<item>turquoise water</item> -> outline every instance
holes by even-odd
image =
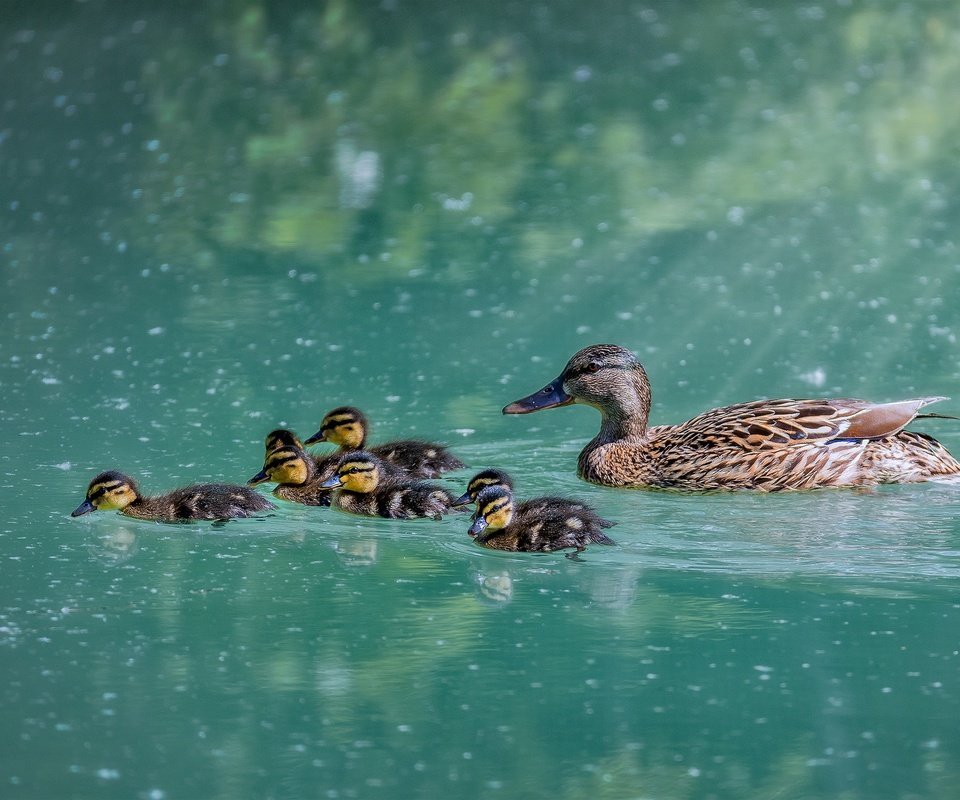
[[[552,380],[575,349],[605,340],[636,349],[652,378],[654,423],[679,421],[710,407],[760,397],[838,395],[884,400],[953,394],[935,409],[960,414],[958,203],[960,14],[953,4],[593,4],[264,4],[243,1],[210,4],[62,3],[40,11],[18,3],[1,21],[5,87],[0,134],[0,342],[2,517],[0,524],[0,796],[7,798],[497,798],[954,798],[960,781],[960,494],[939,484],[785,495],[687,495],[609,490],[577,481],[576,454],[597,429],[597,413],[580,406],[507,419],[499,408]],[[98,470],[124,469],[152,493],[197,480],[242,481],[261,468],[263,435],[281,424],[309,436],[327,410],[347,402],[367,411],[377,439],[418,436],[446,441],[471,467],[443,480],[457,493],[480,467],[509,469],[521,493],[583,497],[613,521],[616,548],[591,547],[581,558],[487,552],[470,543],[464,518],[394,523],[286,504],[264,519],[168,527],[105,513],[69,518]],[[916,425],[960,453],[960,422],[928,419]]]

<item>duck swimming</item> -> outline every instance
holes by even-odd
[[[329,490],[322,487],[322,483],[335,472],[337,459],[325,459],[324,463],[320,463],[296,444],[278,444],[266,453],[262,469],[248,480],[248,484],[254,485],[267,481],[272,481],[278,484],[273,491],[274,497],[310,506],[328,506],[332,503]]]
[[[156,497],[146,497],[141,495],[134,480],[118,471],[106,471],[96,476],[89,484],[84,501],[70,515],[76,517],[97,510],[118,510],[123,514],[134,518],[164,522],[181,522],[191,520],[223,520],[240,517],[248,517],[258,512],[274,509],[274,504],[255,491],[243,486],[227,484],[193,484]]]
[[[589,510],[589,506],[577,501],[561,497],[545,496],[523,501],[515,505],[514,512],[519,519],[531,520],[554,513],[558,509],[564,509],[571,513],[576,513],[585,509]],[[488,469],[476,474],[469,482],[465,493],[454,501],[454,506],[458,507],[477,502],[478,495],[484,489],[491,486],[501,487],[512,493],[514,484],[510,475],[501,469]],[[614,525],[603,520],[603,527]],[[480,515],[478,510],[475,517]]]
[[[345,511],[361,515],[391,518],[410,518],[427,517],[438,519],[452,509],[454,498],[450,493],[438,485],[395,474],[381,459],[368,452],[354,451],[342,456],[335,475],[322,484],[325,488],[333,489],[333,505]]]
[[[417,440],[397,440],[367,448],[366,443],[370,425],[367,419],[359,409],[344,405],[327,413],[321,423],[320,429],[306,440],[305,444],[309,445],[320,442],[329,442],[339,446],[339,455],[352,451],[365,451],[388,463],[399,467],[414,477],[425,478],[435,478],[445,471],[459,469],[466,466],[444,446],[437,443]]]
[[[693,490],[744,489],[770,491],[835,487],[853,487],[932,480],[960,480],[960,463],[938,441],[924,434],[903,430],[914,418],[940,415],[919,413],[925,406],[947,398],[927,397],[882,404],[853,399],[791,399],[754,401],[713,409],[678,425],[647,426],[652,394],[644,368],[630,351],[617,345],[599,344],[580,349],[569,361],[558,378],[539,391],[505,406],[503,414],[524,414],[574,403],[591,405],[601,413],[601,429],[579,454],[578,475],[585,480],[607,486]]]
[[[519,505],[514,505],[512,492],[501,485],[489,485],[480,490],[477,496],[477,515],[468,531],[478,544],[493,549],[512,551],[543,552],[574,548],[580,553],[591,543],[610,545],[616,544],[601,530],[615,524],[602,518],[588,506],[558,498],[541,498]]]

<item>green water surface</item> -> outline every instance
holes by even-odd
[[[960,790],[960,500],[957,487],[933,484],[776,495],[688,495],[603,489],[576,479],[576,455],[598,426],[597,412],[580,406],[507,419],[499,408],[549,382],[578,347],[608,340],[636,350],[652,378],[654,423],[678,422],[710,407],[763,397],[852,396],[884,401],[934,394],[957,397],[934,408],[960,414],[960,103],[960,9],[952,2],[713,3],[170,2],[8,4],[0,20],[0,392],[0,798],[517,798],[686,800],[952,800]],[[327,410],[347,402],[367,411],[377,439],[417,436],[445,441],[471,466],[443,479],[458,494],[475,470],[495,465],[513,473],[519,495],[562,494],[587,500],[614,522],[615,548],[591,547],[581,558],[489,552],[471,544],[464,516],[411,522],[368,519],[285,503],[267,518],[169,527],[102,512],[70,519],[91,476],[121,468],[153,493],[197,480],[242,481],[261,468],[263,435],[281,424],[309,436]],[[916,425],[960,453],[960,422],[927,419]]]

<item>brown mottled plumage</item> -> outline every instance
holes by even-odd
[[[343,406],[330,411],[322,420],[320,429],[305,441],[307,445],[319,442],[331,442],[339,447],[339,455],[352,451],[366,451],[386,462],[401,468],[413,477],[428,478],[438,477],[442,472],[461,468],[466,466],[444,446],[437,443],[417,440],[396,440],[369,448],[365,447],[370,426],[367,418],[358,408]]]
[[[600,431],[579,455],[578,474],[587,481],[615,487],[655,487],[691,490],[730,489],[779,490],[861,486],[942,479],[960,480],[960,463],[938,442],[929,436],[904,430],[926,405],[946,398],[928,397],[883,404],[851,399],[792,399],[755,401],[710,410],[682,424],[647,427],[652,394],[646,372],[630,351],[615,345],[592,345],[574,354],[559,377],[545,388],[502,409],[505,414],[521,414],[577,402],[598,408],[602,417]]]
[[[335,473],[338,459],[328,458],[320,463],[295,444],[281,444],[267,452],[262,470],[249,479],[248,483],[253,485],[272,480],[278,484],[273,491],[274,497],[310,506],[329,506],[331,502],[330,491],[322,487],[322,483]]]
[[[502,485],[490,485],[481,489],[476,498],[477,514],[469,530],[477,543],[492,549],[532,552],[575,548],[579,553],[590,543],[610,545],[616,544],[601,530],[615,524],[602,518],[587,505],[560,498],[540,498],[515,506],[511,491]]]
[[[276,508],[271,502],[258,493],[244,486],[225,484],[193,484],[156,497],[142,497],[134,480],[119,472],[106,470],[89,483],[84,502],[70,514],[75,517],[97,510],[117,510],[130,517],[163,522],[182,522],[192,520],[222,520],[239,517],[248,517],[258,512]]]
[[[437,519],[451,510],[454,497],[439,485],[413,479],[409,476],[396,474],[380,459],[368,452],[356,451],[342,455],[336,474],[325,482],[324,486],[333,490],[333,506],[354,514],[391,518],[407,518],[428,517]]]

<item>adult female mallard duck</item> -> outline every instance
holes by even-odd
[[[468,532],[477,543],[492,549],[529,552],[550,551],[573,548],[580,552],[590,543],[610,545],[615,544],[602,530],[614,524],[604,519],[587,505],[558,498],[541,498],[518,505],[514,504],[511,491],[502,485],[488,485],[480,490],[476,497],[477,514]]]
[[[279,444],[272,449],[267,451],[261,471],[248,480],[248,484],[254,485],[267,481],[277,482],[272,494],[278,498],[306,505],[317,506],[329,506],[331,502],[330,491],[321,485],[327,479],[336,471],[337,459],[327,459],[320,463],[296,444]]]
[[[437,519],[452,509],[454,497],[439,485],[396,474],[381,459],[368,452],[356,451],[344,454],[341,458],[336,474],[322,484],[325,488],[333,489],[333,505],[342,510],[356,514],[389,518],[408,518],[428,517]]]
[[[231,518],[244,517],[275,508],[271,502],[258,493],[244,486],[225,484],[193,484],[156,497],[146,497],[141,495],[133,479],[117,471],[106,471],[96,476],[89,484],[84,501],[70,515],[76,517],[97,510],[115,510],[134,518],[164,522],[181,522],[191,520],[225,520]]]
[[[323,419],[319,430],[305,441],[307,445],[322,442],[329,442],[338,446],[341,454],[352,451],[366,451],[380,459],[401,468],[413,477],[426,478],[435,478],[445,471],[458,469],[466,466],[444,446],[437,443],[417,440],[397,440],[367,448],[366,443],[370,427],[367,418],[358,408],[343,406],[330,411]]]
[[[960,479],[960,464],[935,438],[903,429],[916,417],[939,415],[917,413],[925,406],[946,398],[930,397],[880,404],[854,399],[811,400],[807,399],[762,400],[713,409],[681,424],[647,427],[652,394],[645,370],[630,351],[616,345],[600,344],[583,348],[570,359],[560,376],[541,390],[504,407],[504,414],[523,414],[573,403],[589,404],[601,412],[601,429],[579,455],[578,474],[587,481],[614,487],[654,487],[690,490],[733,489],[777,490],[868,486],[877,484]]]

